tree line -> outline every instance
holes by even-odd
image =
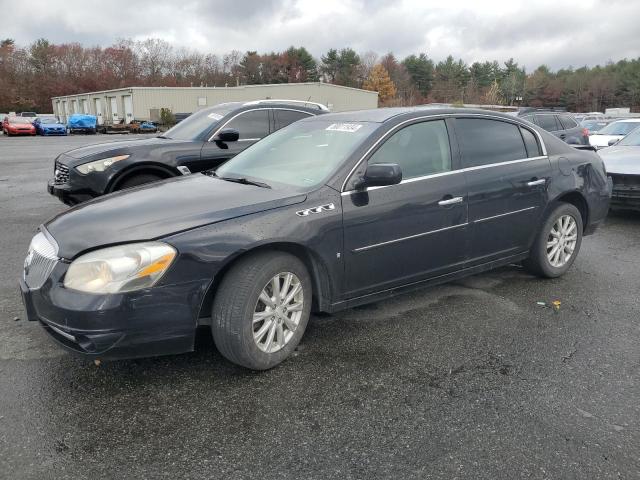
[[[640,58],[607,63],[603,66],[573,68],[569,67],[553,71],[543,64],[529,73],[512,58],[505,62],[491,61],[468,63],[450,56],[437,63],[424,52],[400,58],[391,53],[380,56],[374,52],[359,53],[350,48],[331,49],[316,59],[303,47],[291,47],[285,51],[267,53],[231,51],[223,56],[174,47],[161,39],[151,38],[139,41],[122,39],[107,47],[86,47],[78,43],[54,44],[45,39],[40,39],[27,46],[19,46],[11,38],[0,41],[0,112],[30,110],[45,112],[51,111],[50,98],[55,96],[135,86],[228,86],[318,81],[378,91],[380,106],[405,106],[436,102],[457,104],[470,103],[500,105],[563,106],[573,111],[602,111],[608,107],[630,107],[636,111],[640,110]]]

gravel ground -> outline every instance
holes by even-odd
[[[120,141],[129,137],[1,138],[0,147],[0,479],[149,478],[278,478],[374,478],[571,479],[640,478],[640,214],[612,214],[603,228],[585,240],[579,257],[567,276],[554,280],[538,280],[514,266],[330,316],[314,317],[296,355],[280,367],[264,373],[247,372],[227,362],[216,352],[207,330],[199,333],[197,352],[184,355],[93,365],[66,353],[54,345],[37,324],[15,319],[23,316],[17,285],[28,243],[37,225],[67,208],[45,192],[56,153],[99,140]],[[559,309],[538,306],[557,300],[562,301]]]

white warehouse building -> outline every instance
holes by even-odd
[[[119,123],[124,119],[125,123],[135,120],[160,121],[160,109],[167,108],[174,113],[191,113],[204,108],[227,102],[269,99],[281,99],[300,100],[321,103],[334,112],[376,108],[378,103],[378,93],[370,91],[318,82],[300,83],[253,85],[234,87],[133,87],[56,97],[52,98],[53,113],[59,117],[61,121],[66,122],[68,116],[74,113],[83,113],[97,116],[99,124],[108,124]]]

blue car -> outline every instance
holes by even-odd
[[[68,118],[67,125],[68,130],[71,134],[76,133],[95,134],[97,130],[97,117],[93,115],[83,114],[73,114]]]
[[[65,125],[61,123],[54,117],[37,117],[33,122],[37,135],[67,135],[67,130]]]

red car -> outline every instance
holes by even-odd
[[[12,117],[5,117],[5,120],[3,121],[2,128],[4,133],[9,136],[14,135],[36,135],[36,130],[34,126],[29,119],[21,117],[14,116]]]

